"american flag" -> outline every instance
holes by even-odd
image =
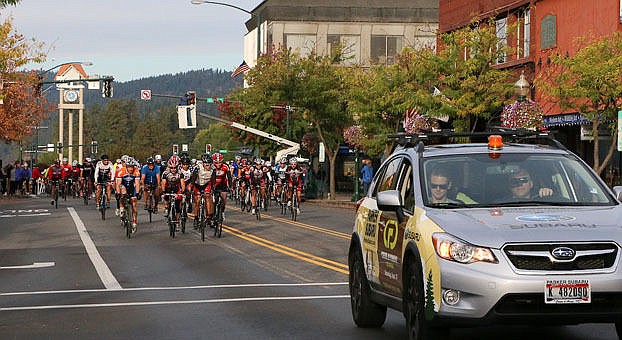
[[[248,71],[250,68],[244,60],[233,72],[231,75],[231,78],[234,78],[240,74]]]

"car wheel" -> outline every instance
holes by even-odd
[[[387,307],[377,304],[371,300],[371,290],[365,274],[365,270],[362,257],[359,249],[353,251],[352,258],[350,262],[349,281],[349,285],[351,300],[351,306],[353,319],[357,326],[365,328],[379,327],[384,324],[386,317]]]
[[[425,291],[421,265],[417,257],[413,257],[408,261],[404,276],[404,292],[403,296],[404,306],[404,312],[407,323],[407,327],[410,340],[440,339],[449,338],[450,328],[434,328],[430,327],[429,323],[426,319],[425,310]]]

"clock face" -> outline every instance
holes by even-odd
[[[64,97],[65,101],[70,102],[76,102],[78,99],[78,95],[77,91],[71,90],[69,90],[64,92]]]

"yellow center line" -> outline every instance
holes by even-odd
[[[298,259],[310,263],[348,275],[349,273],[347,264],[344,264],[317,256],[295,249],[279,244],[257,236],[250,234],[229,226],[223,225],[223,230],[235,236],[261,246],[271,249],[275,251]]]
[[[311,225],[287,219],[262,214],[260,217],[270,219],[277,221],[294,225],[307,229],[315,231],[338,237],[349,240],[351,235],[345,233],[339,232],[332,230]]]

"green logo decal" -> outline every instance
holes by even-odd
[[[398,238],[398,226],[397,221],[393,220],[389,220],[386,224],[385,229],[384,227],[383,238],[384,246],[389,249],[393,250],[396,246]]]

